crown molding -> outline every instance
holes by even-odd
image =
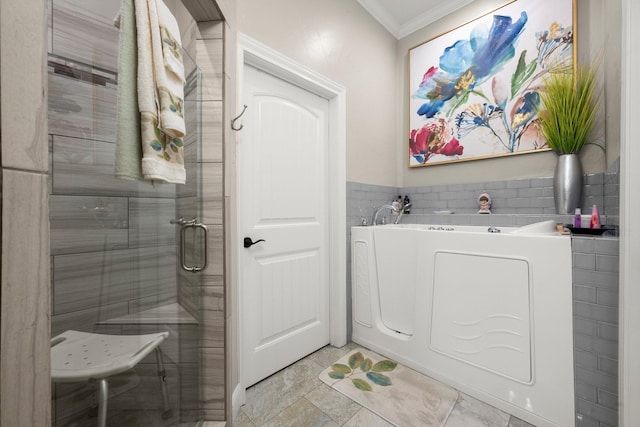
[[[400,25],[394,17],[390,15],[386,8],[383,7],[378,0],[357,0],[360,5],[392,34],[397,39],[399,39],[400,29],[401,31]]]
[[[401,25],[398,34],[394,35],[399,39],[403,38],[415,32],[459,9],[473,2],[475,0],[450,0],[447,2],[441,2],[436,6]]]
[[[404,23],[400,23],[382,4],[379,0],[357,0],[360,5],[381,24],[390,33],[397,39],[403,38],[414,32],[467,5],[474,0],[450,0],[446,2],[440,2],[428,10]]]

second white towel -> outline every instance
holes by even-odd
[[[142,172],[145,179],[184,184],[186,180],[186,172],[184,168],[183,143],[182,137],[185,133],[183,111],[183,79],[171,72],[167,73],[162,52],[161,30],[159,22],[158,7],[164,10],[167,6],[160,0],[135,0],[138,47],[138,100],[141,122],[142,150]],[[168,13],[175,23],[175,19],[167,9],[164,13]]]
[[[184,70],[182,59],[179,29],[175,18],[162,0],[149,0],[150,23],[152,30],[151,39],[154,69],[158,98],[158,113],[160,129],[169,136],[180,138],[185,135],[185,127],[183,110],[184,94],[183,90],[184,80]]]

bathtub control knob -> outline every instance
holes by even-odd
[[[488,228],[488,232],[491,233],[499,233],[502,231],[496,227],[492,226]]]

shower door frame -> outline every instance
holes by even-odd
[[[187,185],[116,179],[108,165],[113,163],[114,136],[111,128],[116,124],[117,62],[113,61],[117,47],[118,32],[105,17],[110,13],[116,14],[118,5],[110,5],[114,10],[101,10],[96,3],[64,9],[52,1],[50,9],[52,34],[48,57],[49,67],[49,132],[52,143],[50,205],[55,200],[51,224],[52,296],[57,297],[52,305],[52,336],[71,329],[114,335],[142,334],[159,330],[170,331],[171,335],[162,346],[170,392],[169,400],[174,413],[170,420],[198,422],[203,420],[204,408],[201,354],[205,352],[200,340],[203,314],[201,302],[205,274],[192,268],[185,272],[180,269],[187,259],[189,265],[207,266],[199,247],[206,248],[207,240],[196,233],[194,228],[203,217],[202,154],[202,72],[185,48],[183,52],[185,69],[184,106],[187,135],[184,141],[184,161],[187,174]],[[85,44],[76,52],[69,48],[63,32],[55,35],[54,28],[64,28],[63,11],[82,22],[88,22],[95,16],[107,36],[101,37],[88,31]],[[58,393],[64,387],[56,383],[53,404],[66,410],[53,412],[55,421],[76,416],[85,411],[91,399],[81,386]],[[134,389],[136,380],[145,385],[149,382],[148,359],[110,391],[111,398]],[[121,405],[123,411],[143,411],[160,400],[150,398],[147,406],[130,398],[131,404]],[[180,5],[174,12],[193,27],[195,19],[187,19],[185,8]],[[84,396],[66,409],[64,398],[74,393]],[[69,248],[54,241],[63,242],[71,235],[63,228],[76,228]],[[80,262],[87,271],[75,272],[74,261],[77,256],[90,262]],[[69,150],[56,148],[57,140],[74,141]],[[182,230],[171,224],[180,216],[188,217]],[[81,218],[68,227],[64,215]],[[106,46],[107,54],[94,58],[93,53]],[[79,149],[80,161],[73,147],[86,144],[89,149]],[[98,266],[99,276],[95,277],[87,266]],[[57,276],[64,283],[57,295]],[[155,370],[151,379],[152,386],[157,382]],[[85,124],[80,135],[76,123]],[[135,319],[134,314],[145,311],[145,315]],[[60,160],[60,168],[56,168],[56,152]],[[65,316],[75,316],[79,318],[69,322]],[[163,400],[168,396],[162,388]],[[109,416],[118,414],[110,409]],[[92,284],[84,287],[81,281]]]

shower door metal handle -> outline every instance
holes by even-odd
[[[208,266],[208,228],[203,224],[198,222],[196,218],[189,220],[184,220],[182,217],[177,220],[173,220],[170,222],[181,226],[180,237],[180,263],[183,270],[192,272],[193,273],[199,272],[205,270]],[[196,266],[194,265],[190,266],[186,264],[186,240],[185,235],[188,228],[198,229],[202,229],[204,234],[203,252],[204,258],[204,264],[201,266]]]

